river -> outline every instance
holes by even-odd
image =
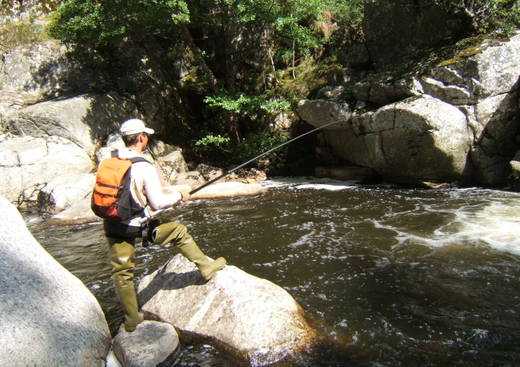
[[[520,366],[520,193],[473,188],[463,189],[423,190],[397,188],[390,186],[360,186],[350,183],[303,179],[265,181],[268,191],[263,196],[221,200],[191,201],[178,207],[173,218],[186,224],[202,249],[210,256],[225,256],[229,262],[252,274],[269,280],[283,287],[319,322],[320,330],[346,349],[340,353],[326,351],[306,364],[316,366]],[[84,282],[100,301],[113,332],[122,319],[110,278],[110,268],[105,259],[106,247],[100,224],[72,226],[49,226],[44,222],[27,217],[28,226],[39,242],[61,263]],[[232,362],[209,345],[184,345],[175,366],[233,366]],[[161,247],[141,248],[137,249],[137,279],[148,274],[164,263],[171,254]]]

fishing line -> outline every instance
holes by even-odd
[[[334,121],[315,128],[307,132],[297,136],[264,152],[237,166],[231,169],[226,171],[222,174],[215,178],[214,178],[207,182],[192,190],[189,194],[192,195],[197,192],[212,184],[221,179],[229,175],[239,169],[255,161],[272,152],[301,138],[314,132],[334,124],[336,124],[345,120],[336,120]],[[162,209],[149,213],[143,220],[142,223],[144,223],[149,220],[156,216],[165,212],[173,209],[173,207]]]

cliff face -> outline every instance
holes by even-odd
[[[315,125],[320,125],[333,117],[344,119],[344,129],[326,132],[326,139],[337,155],[357,165],[372,168],[385,177],[394,181],[456,181],[487,186],[501,186],[506,184],[510,171],[509,163],[518,149],[517,135],[520,131],[518,116],[518,79],[520,75],[520,35],[504,41],[485,41],[477,46],[473,55],[460,56],[424,71],[396,79],[381,79],[373,81],[362,81],[353,85],[352,93],[353,101],[341,101],[305,100],[300,102],[299,113],[303,119]],[[338,109],[344,110],[342,115],[336,114]]]
[[[303,120],[317,126],[338,118],[344,122],[341,129],[329,130],[324,133],[326,143],[336,155],[353,164],[373,169],[386,179],[396,182],[414,183],[422,181],[449,182],[488,186],[503,186],[507,184],[511,171],[510,161],[520,147],[518,143],[520,128],[518,117],[518,81],[520,74],[520,36],[515,35],[507,39],[460,40],[464,36],[472,32],[472,18],[463,5],[454,2],[452,7],[441,7],[437,2],[394,0],[369,4],[365,7],[365,24],[366,42],[350,48],[346,58],[347,67],[353,78],[346,84],[328,86],[313,99],[301,100],[297,112]],[[438,61],[432,62],[419,57],[426,50]],[[444,60],[440,54],[450,48],[450,56]],[[333,95],[325,91],[337,90]]]

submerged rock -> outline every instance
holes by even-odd
[[[0,342],[2,349],[0,356],[0,366],[104,366],[110,343],[110,332],[103,312],[98,302],[81,281],[64,268],[40,246],[28,230],[21,216],[13,205],[0,196],[0,209],[4,215],[0,225],[0,269],[0,323],[2,327]]]
[[[316,331],[310,327],[305,318],[303,310],[287,291],[269,281],[248,274],[234,266],[227,266],[216,274],[214,278],[208,282],[204,282],[194,264],[181,255],[177,255],[154,273],[143,278],[138,287],[140,302],[144,311],[174,325],[182,336],[198,340],[209,341],[252,366],[264,366],[297,357],[315,345],[319,339]]]

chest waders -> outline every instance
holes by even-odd
[[[110,245],[109,255],[113,270],[112,270],[114,285],[124,313],[124,327],[127,332],[134,331],[137,326],[143,319],[143,314],[139,312],[139,308],[133,280],[133,271],[136,265],[132,262],[135,251],[135,239],[125,239],[108,237]],[[177,247],[186,258],[196,264],[202,276],[206,281],[211,279],[217,271],[223,268],[226,264],[226,260],[222,257],[212,261],[202,252],[183,224],[175,222],[169,222],[157,226],[152,232],[150,239],[153,244],[165,245],[169,243]]]

